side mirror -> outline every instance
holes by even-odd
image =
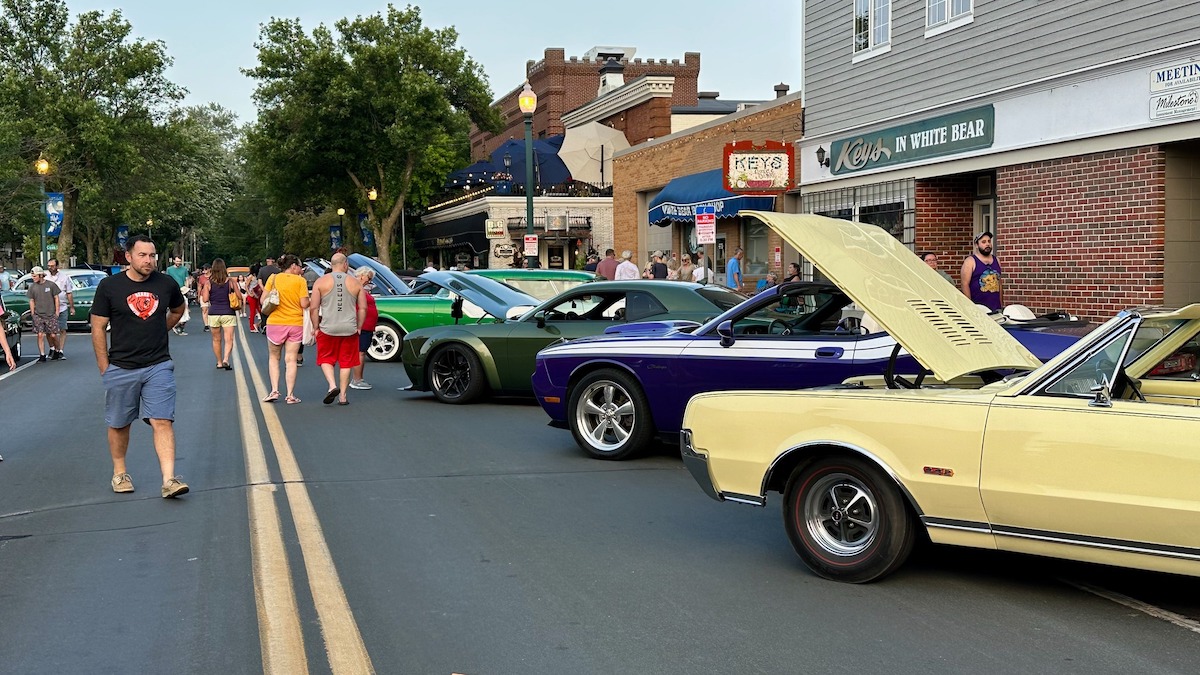
[[[719,324],[717,328],[717,332],[720,337],[720,345],[725,348],[732,347],[735,343],[732,322],[731,320],[726,320]]]
[[[545,312],[539,312],[536,316],[536,324],[539,329],[543,329],[546,327]]]
[[[1090,407],[1112,408],[1110,381],[1109,381],[1107,375],[1102,375],[1102,381],[1091,388],[1090,390],[1095,396],[1093,400],[1088,403]]]

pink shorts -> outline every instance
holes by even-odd
[[[286,342],[291,343],[301,343],[303,339],[303,326],[281,325],[268,325],[266,328],[266,336],[269,341],[276,345],[281,345]]]

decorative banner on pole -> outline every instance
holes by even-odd
[[[120,248],[124,249],[124,248],[129,237],[129,225],[119,225],[116,229],[116,240]]]
[[[64,197],[63,193],[46,193],[46,202],[45,206],[47,222],[46,225],[46,232],[47,236],[59,236],[61,232],[63,218],[64,202]]]
[[[374,248],[375,244],[374,239],[373,230],[369,227],[367,219],[367,214],[361,213],[358,220],[360,230],[363,243],[365,247]]]
[[[331,250],[335,250],[342,247],[342,227],[338,225],[331,225],[329,228]]]

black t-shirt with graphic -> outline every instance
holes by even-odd
[[[170,360],[169,341],[166,319],[169,307],[181,307],[185,302],[179,286],[166,274],[155,271],[145,281],[137,282],[122,273],[104,278],[96,288],[90,314],[108,318],[111,329],[109,340],[109,357],[112,364],[125,369],[143,368]]]

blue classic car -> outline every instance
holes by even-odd
[[[594,458],[623,459],[645,448],[655,436],[668,440],[677,435],[687,403],[696,393],[723,390],[787,390],[840,383],[852,377],[880,376],[896,387],[921,383],[923,369],[837,287],[826,283],[794,282],[769,289],[703,325],[680,322],[636,324],[610,329],[605,335],[574,340],[546,348],[538,354],[532,384],[536,398],[556,426],[570,429],[580,447]],[[1025,322],[1011,334],[1044,362],[1078,340],[1078,335],[1056,333],[1037,326],[1064,325],[1064,321]]]

